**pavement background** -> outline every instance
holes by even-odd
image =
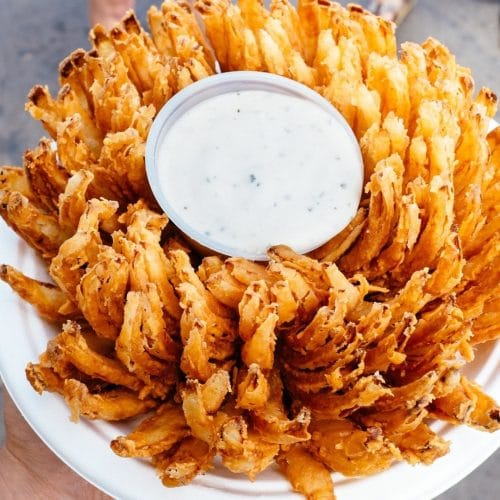
[[[20,165],[23,150],[35,146],[41,136],[45,134],[40,125],[23,112],[24,104],[29,89],[36,83],[47,84],[53,90],[57,88],[57,65],[69,52],[79,47],[88,48],[87,33],[88,29],[87,2],[83,0],[0,0],[0,164]],[[500,96],[500,0],[419,0],[415,8],[398,29],[398,38],[400,42],[407,40],[421,42],[431,35],[446,44],[456,56],[460,64],[471,67],[478,87],[487,85]],[[500,489],[500,450],[460,483],[437,499],[441,500],[497,500]],[[141,20],[145,20],[145,13],[150,4],[158,4],[162,2],[149,0],[136,0],[136,10]],[[2,411],[2,399],[0,396],[0,444],[4,438]]]

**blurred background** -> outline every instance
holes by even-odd
[[[40,137],[45,134],[41,126],[24,112],[24,103],[29,90],[36,83],[47,84],[53,92],[57,92],[58,63],[69,53],[79,47],[88,48],[87,32],[88,28],[87,1],[83,0],[0,0],[0,164],[21,165],[23,151],[36,145]],[[477,87],[487,86],[500,95],[500,0],[417,0],[398,28],[397,35],[399,42],[408,41],[421,42],[431,35],[449,47],[456,56],[458,63],[471,68]],[[441,500],[491,500],[499,498],[500,484],[500,450],[460,483],[437,499]],[[162,2],[150,0],[136,0],[136,10],[143,23],[148,6]],[[2,405],[0,397],[0,444],[3,440]],[[366,6],[377,3],[371,0],[357,2]]]

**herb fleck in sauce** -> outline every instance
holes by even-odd
[[[172,125],[159,147],[159,172],[160,184],[174,211],[181,214],[186,225],[226,247],[246,252],[263,254],[270,245],[286,244],[301,252],[317,247],[345,227],[355,214],[362,186],[362,170],[359,166],[357,147],[334,116],[310,100],[259,89],[225,93],[202,101],[187,111]]]

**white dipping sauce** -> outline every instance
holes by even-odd
[[[243,90],[220,94],[197,103],[178,118],[170,127],[159,144],[157,162],[159,186],[170,206],[171,218],[194,239],[205,245],[230,255],[258,255],[264,258],[267,248],[277,244],[287,244],[300,254],[318,247],[343,229],[356,214],[362,186],[362,167],[357,143],[336,116],[307,99],[265,90]]]

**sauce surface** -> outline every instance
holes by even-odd
[[[190,235],[204,245],[212,248],[211,241],[216,242],[221,253],[251,257],[263,256],[271,245],[285,244],[302,253],[314,249],[342,230],[356,214],[363,181],[358,146],[335,116],[307,99],[265,90],[244,90],[221,94],[200,102],[181,115],[168,129],[158,147],[158,176],[161,190],[171,206],[168,214],[182,230],[193,229],[199,236]]]

